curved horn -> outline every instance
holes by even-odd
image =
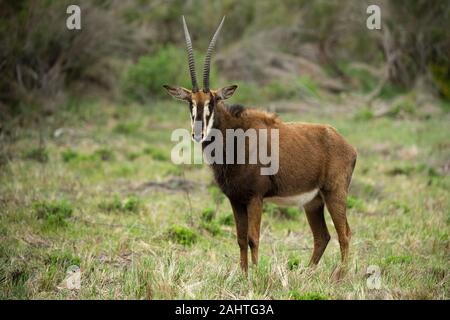
[[[188,57],[189,70],[192,84],[192,91],[197,93],[198,89],[198,88],[196,76],[195,63],[193,52],[192,43],[184,16],[182,16],[183,25],[186,44],[187,49]]]
[[[205,58],[203,72],[203,91],[208,93],[209,89],[209,81],[210,67],[212,51],[213,51],[218,35],[223,24],[225,18],[224,16],[221,22],[213,36],[209,45]]]

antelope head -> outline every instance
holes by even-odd
[[[164,87],[170,95],[177,99],[188,102],[191,116],[192,137],[195,142],[202,142],[207,138],[214,122],[214,114],[218,102],[230,98],[236,89],[237,85],[226,86],[217,90],[211,90],[209,86],[209,81],[211,57],[217,38],[225,18],[224,17],[214,34],[209,44],[204,62],[203,75],[203,89],[199,90],[197,82],[195,64],[191,39],[184,16],[183,15],[182,20],[187,49],[189,70],[192,86],[191,90],[181,87],[166,85]]]

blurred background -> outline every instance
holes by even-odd
[[[180,17],[184,14],[187,19],[197,56],[197,67],[201,68],[207,45],[222,16],[226,16],[226,27],[220,37],[213,65],[215,85],[231,82],[241,84],[240,99],[253,104],[275,100],[311,97],[320,93],[337,95],[359,93],[371,98],[389,98],[409,90],[418,90],[444,100],[450,100],[449,75],[450,38],[448,34],[449,20],[449,5],[447,1],[312,1],[294,0],[250,2],[229,0],[221,1],[134,1],[94,0],[77,2],[82,10],[82,31],[65,29],[66,9],[71,1],[14,1],[2,0],[1,5],[1,64],[0,97],[2,114],[14,115],[23,111],[24,105],[31,104],[47,112],[54,112],[70,100],[90,95],[101,96],[114,100],[127,98],[133,101],[146,102],[167,97],[160,87],[167,83],[189,85],[187,71],[184,38]],[[379,4],[382,15],[382,30],[368,30],[366,26],[368,4]]]
[[[84,0],[80,1],[22,0],[0,0],[0,298],[153,298],[375,299],[448,299],[449,286],[450,160],[450,4],[447,0],[343,1],[307,0],[253,1],[231,0],[215,1],[195,0]],[[353,231],[351,272],[339,287],[329,283],[329,275],[338,261],[338,246],[331,219],[326,218],[333,238],[315,275],[303,271],[313,245],[309,227],[300,210],[266,206],[262,229],[261,264],[251,272],[250,285],[242,279],[237,267],[238,251],[231,208],[214,183],[210,172],[205,166],[175,166],[170,160],[172,129],[190,127],[187,106],[170,98],[161,85],[168,84],[190,87],[181,16],[186,16],[196,56],[197,74],[201,73],[205,50],[222,17],[227,16],[213,55],[211,88],[232,84],[240,86],[230,102],[277,112],[283,120],[330,123],[358,150],[359,157],[347,205],[350,224]],[[376,291],[366,288],[366,267],[373,264],[380,267],[383,287]],[[66,29],[67,8],[71,3],[81,7],[81,30]],[[381,8],[381,30],[368,30],[366,8],[373,3]],[[65,288],[66,270],[72,265],[79,266],[82,283],[79,289]]]

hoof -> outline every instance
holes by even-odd
[[[331,274],[330,278],[333,282],[337,282],[341,281],[344,277],[346,272],[345,268],[341,266],[337,266],[333,271]]]

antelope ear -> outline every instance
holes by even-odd
[[[176,87],[168,85],[164,85],[163,87],[165,88],[170,95],[177,99],[186,101],[190,101],[191,99],[191,91],[182,87]]]
[[[215,92],[216,97],[221,100],[225,100],[231,97],[234,93],[238,86],[236,85],[230,85],[232,86],[227,86],[219,89],[216,91]]]

